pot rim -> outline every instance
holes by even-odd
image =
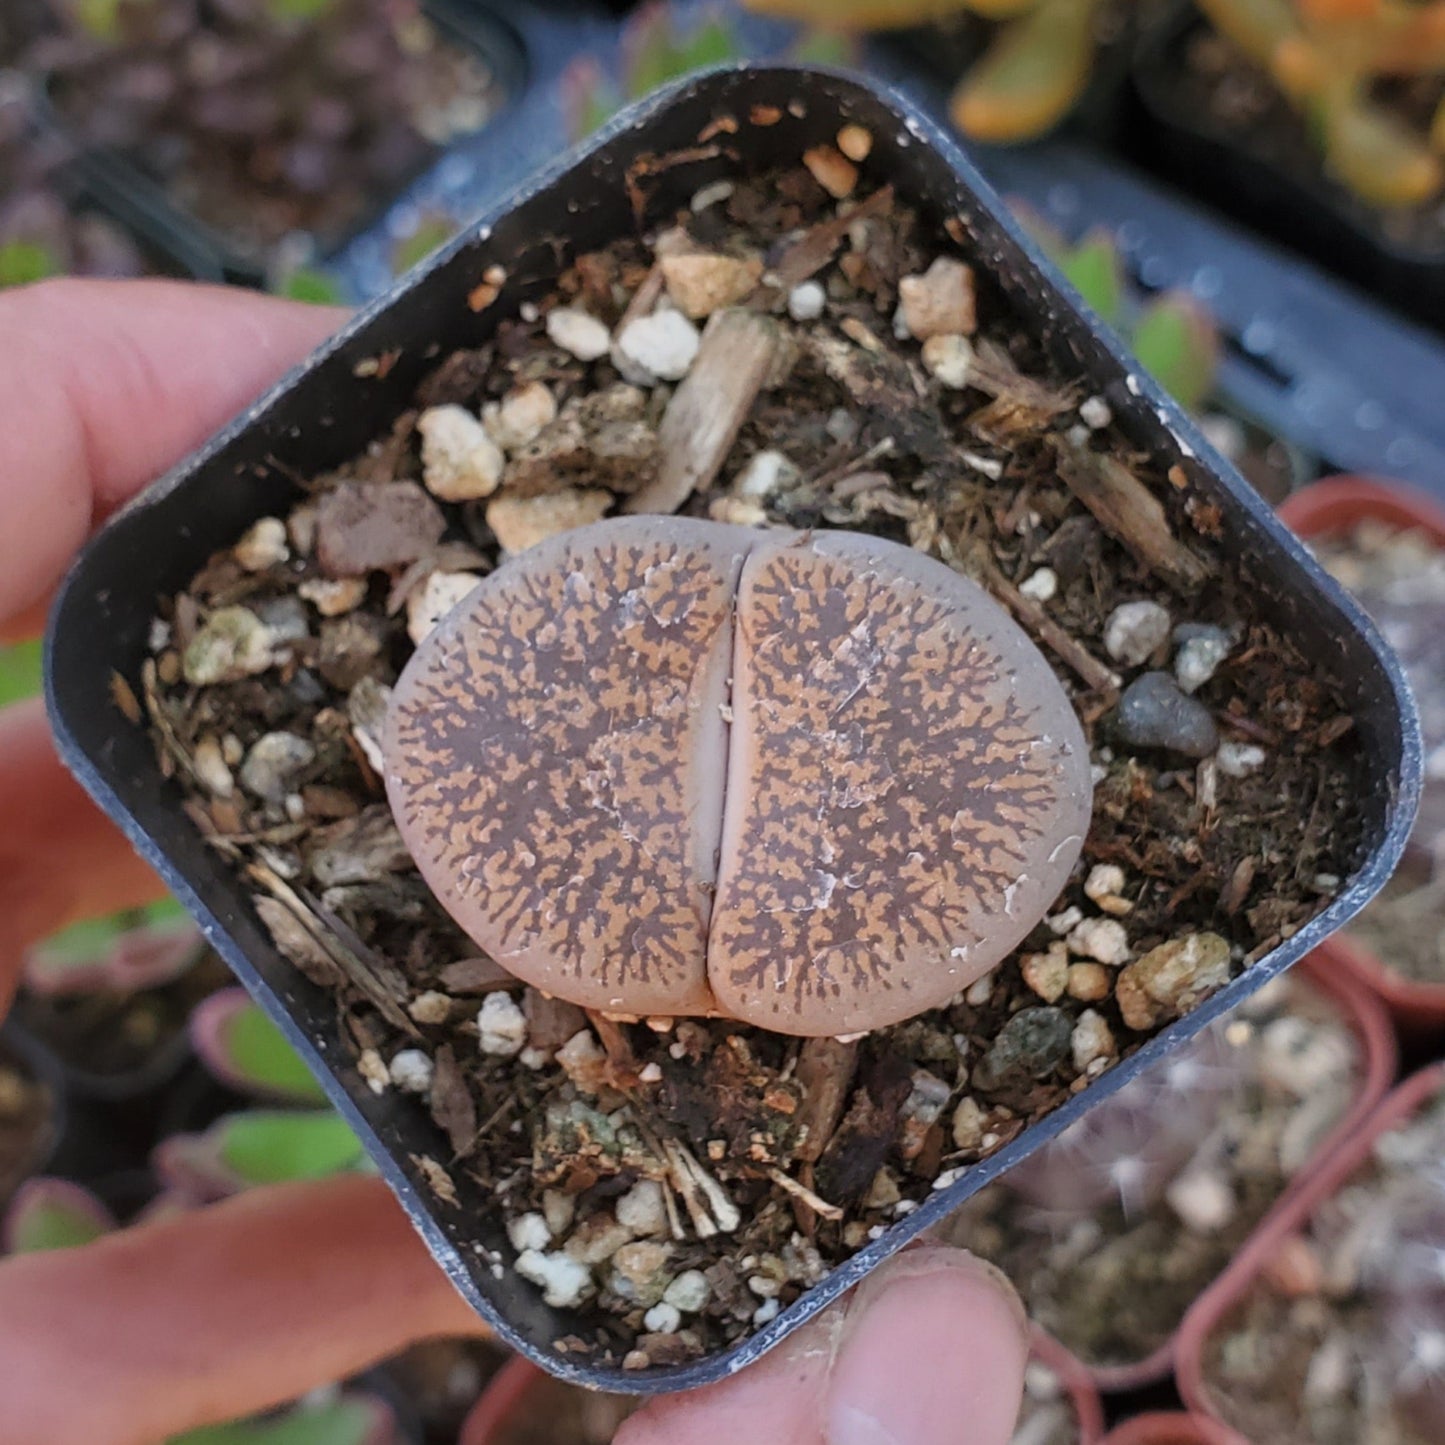
[[[1360,1128],[1387,1093],[1398,1069],[1398,1051],[1390,1020],[1380,999],[1348,970],[1336,969],[1328,952],[1332,939],[1304,958],[1296,967],[1310,985],[1335,1005],[1356,1036],[1360,1049],[1358,1085],[1351,1103],[1317,1145],[1308,1160],[1255,1224],[1253,1233],[1265,1227],[1273,1215],[1285,1207],[1337,1150]],[[1128,1391],[1165,1380],[1172,1372],[1186,1310],[1166,1340],[1147,1356],[1136,1362],[1108,1366],[1083,1363],[1098,1390],[1105,1393]]]
[[[1325,1166],[1286,1206],[1273,1212],[1236,1255],[1227,1269],[1190,1309],[1181,1327],[1175,1377],[1187,1408],[1224,1425],[1213,1405],[1204,1372],[1204,1353],[1208,1339],[1226,1311],[1242,1297],[1273,1254],[1281,1240],[1302,1226],[1317,1208],[1369,1162],[1376,1140],[1417,1113],[1430,1097],[1445,1089],[1445,1062],[1436,1062],[1411,1075],[1383,1100],[1352,1137],[1343,1142]]]

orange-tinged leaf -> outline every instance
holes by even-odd
[[[1198,0],[1199,7],[1217,30],[1258,64],[1268,67],[1281,42],[1300,34],[1300,21],[1289,0]]]
[[[1383,207],[1419,205],[1437,195],[1445,179],[1440,159],[1432,153],[1425,140],[1404,126],[1389,113],[1354,96],[1323,111],[1326,171],[1370,204]]]
[[[1286,96],[1298,100],[1318,94],[1327,87],[1331,79],[1331,72],[1325,59],[1314,45],[1302,35],[1286,37],[1277,45],[1269,67],[1270,73]]]
[[[836,30],[865,30],[903,28],[932,21],[968,8],[967,0],[743,0],[745,9],[768,17],[820,24]]]
[[[1062,120],[1077,101],[1087,83],[1094,47],[1093,18],[1098,0],[1044,0],[1031,13],[1008,24],[959,85],[951,101],[951,114],[958,127],[973,140],[1008,143],[1034,138]]]
[[[1368,19],[1377,16],[1382,10],[1381,0],[1296,0],[1301,14],[1311,21],[1327,24],[1334,21]]]

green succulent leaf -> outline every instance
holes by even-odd
[[[100,1200],[78,1185],[59,1179],[33,1179],[16,1196],[6,1222],[6,1241],[12,1253],[19,1254],[44,1252],[84,1245],[112,1231],[115,1223]]]
[[[1094,14],[1100,0],[1043,0],[1034,9],[1003,25],[985,53],[967,73],[951,99],[951,115],[961,130],[975,141],[1013,143],[1037,137],[1061,121],[1078,100],[1087,84],[1094,52]]]
[[[294,300],[321,305],[341,305],[344,299],[339,282],[325,271],[315,268],[301,267],[287,274],[273,287],[275,294]]]
[[[76,0],[74,11],[76,22],[91,37],[102,42],[109,43],[119,40],[121,32],[121,12],[126,0]]]
[[[0,648],[0,707],[38,694],[41,690],[43,674],[43,656],[41,643],[38,639]]]
[[[358,1138],[338,1115],[328,1112],[251,1111],[230,1116],[219,1125],[219,1158],[223,1165],[249,1186],[322,1178],[359,1169],[366,1159]]]
[[[267,10],[273,20],[285,24],[302,24],[311,22],[322,16],[332,7],[334,0],[267,0]]]
[[[744,0],[744,8],[759,14],[780,19],[819,23],[852,31],[885,30],[925,24],[970,7],[966,0]]]
[[[687,40],[678,47],[676,76],[715,65],[723,64],[738,58],[738,47],[730,26],[719,17],[708,20]]]
[[[26,951],[24,975],[29,985],[49,994],[108,987],[160,986],[188,970],[198,953],[199,937],[189,916],[175,899],[167,898],[145,907],[123,910],[99,919],[85,920],[70,926]]]
[[[328,1403],[296,1406],[279,1415],[202,1428],[173,1438],[169,1445],[364,1445],[377,1437],[378,1407],[370,1401],[344,1397]]]
[[[254,1002],[248,1001],[232,1013],[222,1028],[220,1041],[232,1071],[258,1088],[302,1102],[326,1103],[324,1091],[274,1023]]]
[[[584,139],[602,126],[620,107],[621,100],[616,87],[605,75],[600,65],[590,56],[582,56],[572,62],[564,73],[561,82],[562,101],[569,137],[574,143]]]
[[[1188,296],[1172,292],[1159,295],[1141,312],[1131,338],[1133,350],[1144,367],[1188,410],[1197,409],[1213,391],[1219,356],[1218,332],[1210,316]]]
[[[17,240],[0,245],[0,289],[29,284],[57,274],[61,269],[59,261],[52,251],[41,243]]]
[[[644,95],[678,75],[681,62],[670,7],[665,3],[655,3],[642,8],[628,25],[624,40],[627,59],[624,78],[626,94],[629,99]]]
[[[459,228],[459,222],[451,215],[434,214],[422,218],[416,230],[409,236],[398,241],[393,249],[392,264],[394,273],[400,275],[409,270],[454,236]]]
[[[809,28],[802,33],[790,48],[789,55],[797,64],[830,66],[842,68],[856,66],[858,62],[858,41],[840,30],[824,28]]]
[[[1123,317],[1125,289],[1123,269],[1114,239],[1108,231],[1098,230],[1091,233],[1075,246],[1067,248],[1059,261],[1064,274],[1098,315],[1110,325],[1118,325]]]

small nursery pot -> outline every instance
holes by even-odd
[[[1360,1128],[1387,1093],[1397,1073],[1398,1053],[1389,1018],[1378,997],[1350,971],[1338,968],[1330,951],[1336,936],[1300,962],[1299,969],[1312,986],[1334,1003],[1355,1033],[1360,1051],[1359,1089],[1352,1104],[1320,1142],[1309,1162],[1299,1172],[1256,1226],[1262,1229],[1274,1214],[1289,1207],[1289,1203]],[[1113,1366],[1083,1366],[1096,1389],[1108,1393],[1134,1390],[1166,1379],[1174,1366],[1179,1337],[1179,1328],[1156,1351],[1138,1362]]]
[[[271,256],[198,219],[172,198],[166,187],[118,153],[78,145],[72,169],[79,184],[100,210],[117,220],[167,264],[166,268],[204,280],[226,280],[249,285],[264,285],[271,280]],[[504,15],[504,7],[493,8],[473,0],[425,0],[425,12],[452,46],[485,56],[510,97],[525,83],[525,64],[521,41]],[[375,196],[368,211],[342,230],[314,237],[315,250],[325,257],[375,225],[408,185],[443,158],[444,150],[438,149],[389,194]],[[64,119],[51,102],[46,89],[39,100],[46,123],[63,138],[70,136]]]
[[[1093,1445],[1101,1440],[1105,1426],[1104,1408],[1090,1370],[1059,1341],[1034,1325],[1031,1332],[1031,1356],[1054,1373],[1064,1388],[1074,1412],[1078,1427],[1075,1445]]]
[[[1104,1438],[1100,1445],[1249,1445],[1238,1434],[1205,1417],[1180,1413],[1152,1412],[1129,1418]]]
[[[906,99],[848,76],[784,66],[700,73],[621,114],[580,152],[563,158],[360,314],[290,378],[111,523],[74,568],[52,615],[46,686],[61,756],[202,923],[210,939],[322,1080],[459,1291],[511,1346],[566,1381],[630,1394],[689,1388],[728,1376],[762,1354],[1088,1108],[1305,954],[1367,902],[1394,870],[1414,814],[1422,767],[1417,722],[1397,664],[1363,615],[1111,336],[1102,334],[955,144]],[[1130,444],[1179,469],[1259,586],[1259,606],[1303,647],[1330,656],[1360,737],[1360,851],[1338,897],[1304,927],[1084,1091],[932,1195],[741,1343],[685,1364],[638,1371],[591,1365],[556,1348],[572,1317],[544,1305],[537,1290],[499,1263],[514,1257],[501,1224],[480,1195],[467,1209],[444,1206],[427,1187],[424,1164],[450,1154],[441,1132],[405,1097],[373,1094],[347,1060],[333,996],[306,981],[277,951],[251,904],[245,880],[202,840],[161,771],[150,738],[111,704],[112,676],[139,678],[157,594],[184,586],[211,554],[296,497],[293,480],[356,454],[408,401],[421,376],[443,350],[480,346],[523,302],[547,296],[567,257],[637,229],[630,178],[647,173],[659,208],[685,204],[701,185],[793,160],[851,122],[872,132],[871,173],[892,183],[899,198],[957,226],[986,283],[1004,296],[1019,324],[1058,365],[1106,400]],[[466,303],[493,266],[506,274],[499,295],[479,312]]]
[[[1434,1064],[1412,1075],[1385,1099],[1357,1133],[1337,1150],[1321,1172],[1284,1207],[1271,1214],[1236,1256],[1229,1268],[1194,1304],[1181,1326],[1175,1374],[1184,1403],[1192,1410],[1220,1424],[1204,1374],[1204,1356],[1208,1340],[1225,1315],[1242,1299],[1285,1237],[1301,1228],[1316,1208],[1333,1195],[1359,1169],[1369,1161],[1378,1138],[1409,1119],[1445,1085],[1445,1064]]]
[[[56,1155],[66,1132],[67,1120],[67,1099],[62,1070],[51,1053],[12,1022],[0,1030],[0,1066],[18,1064],[39,1086],[46,1097],[47,1117],[31,1141],[26,1156],[15,1162],[0,1161],[0,1207],[4,1204],[12,1191],[25,1177],[44,1172]]]
[[[1189,189],[1237,218],[1302,251],[1327,268],[1359,284],[1416,318],[1438,328],[1445,324],[1445,248],[1434,250],[1389,238],[1377,211],[1330,179],[1316,160],[1309,170],[1285,168],[1190,106],[1180,87],[1185,42],[1205,24],[1192,2],[1181,0],[1146,34],[1134,57],[1133,82],[1148,123],[1136,127],[1131,139],[1152,168],[1174,183],[1187,176]]]
[[[548,1375],[525,1356],[518,1355],[507,1361],[488,1383],[467,1416],[458,1435],[458,1445],[494,1445],[519,1412],[525,1409],[529,1399],[537,1389],[547,1383]]]
[[[1361,522],[1374,520],[1395,528],[1419,530],[1434,543],[1445,549],[1445,509],[1428,494],[1392,483],[1387,484],[1363,477],[1343,476],[1322,480],[1290,496],[1279,508],[1279,517],[1306,541],[1347,533]],[[1339,933],[1321,945],[1320,954],[1332,969],[1352,976],[1383,1000],[1403,1034],[1413,1039],[1445,1029],[1445,983],[1418,982],[1399,973],[1357,938]]]

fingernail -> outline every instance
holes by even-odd
[[[955,1445],[958,1440],[1006,1442],[1012,1433],[1028,1351],[1026,1315],[1014,1289],[995,1268],[961,1250],[926,1246],[898,1257],[865,1282],[852,1302],[829,1382],[825,1421],[827,1445]]]

